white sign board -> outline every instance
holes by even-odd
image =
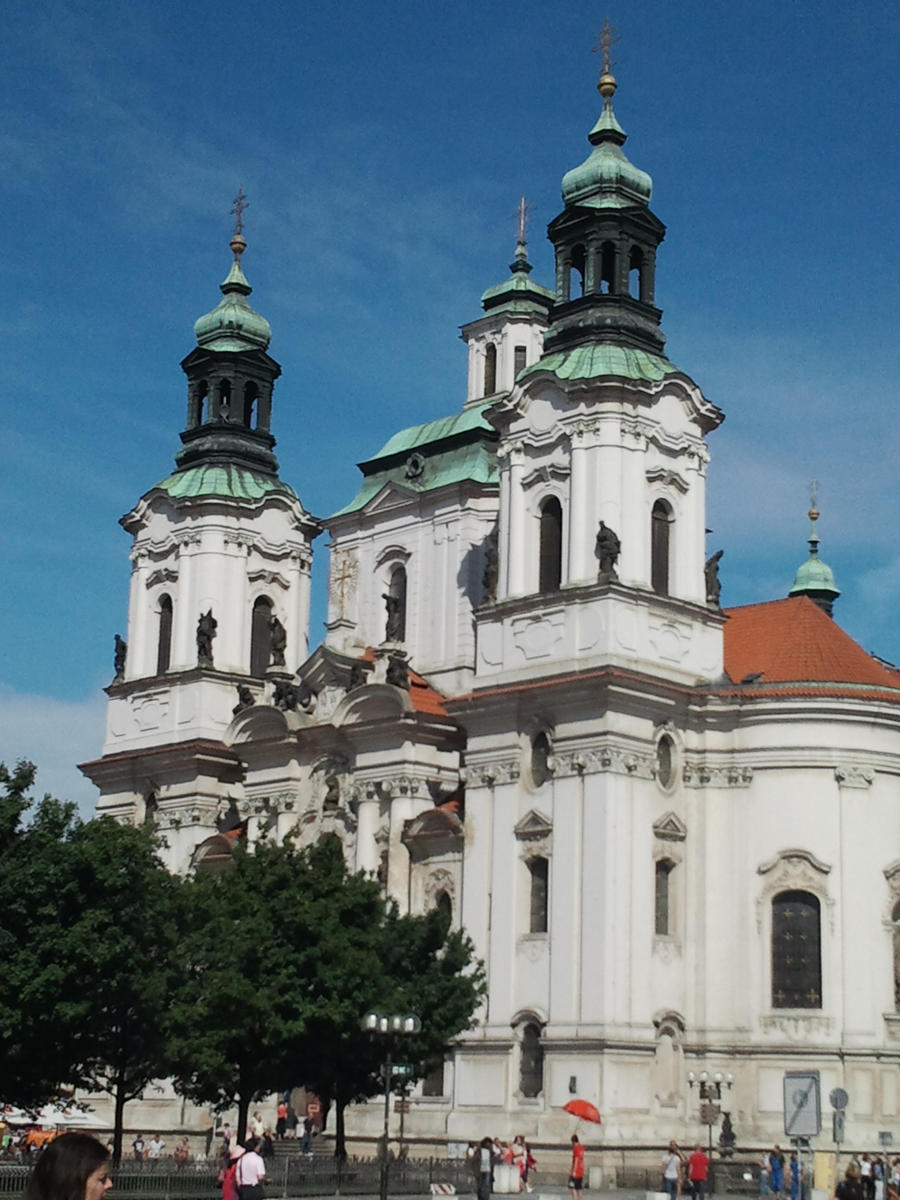
[[[787,1072],[784,1077],[784,1122],[785,1136],[789,1138],[807,1138],[817,1136],[821,1129],[820,1092],[820,1079],[818,1070],[817,1071]]]

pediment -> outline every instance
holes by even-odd
[[[333,716],[332,723],[336,726],[343,726],[394,720],[413,711],[412,702],[407,691],[387,684],[368,684],[354,690],[340,703]]]
[[[684,841],[687,834],[687,827],[683,820],[673,811],[669,811],[655,822],[653,826],[654,837],[664,841]]]
[[[800,848],[791,848],[780,851],[774,858],[758,866],[758,873],[762,875],[768,874],[780,868],[787,873],[800,873],[812,871],[824,876],[830,873],[831,866],[818,859],[811,851]]]
[[[408,505],[412,501],[418,498],[420,493],[416,490],[405,486],[396,481],[390,480],[361,508],[364,513],[370,514]]]
[[[552,821],[537,810],[530,810],[516,825],[514,831],[516,837],[520,840],[534,840],[549,836],[552,832]]]
[[[287,714],[281,710],[270,705],[255,705],[243,710],[235,716],[226,732],[224,741],[230,745],[246,744],[251,742],[276,739],[287,736],[289,732]]]

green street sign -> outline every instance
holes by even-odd
[[[392,1068],[393,1074],[399,1076],[403,1077],[412,1075],[414,1070],[413,1064],[407,1063],[395,1063]]]

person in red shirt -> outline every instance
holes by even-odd
[[[572,1145],[572,1158],[568,1183],[571,1200],[581,1200],[583,1186],[585,1166],[584,1164],[585,1148],[579,1141],[578,1136],[573,1134],[571,1139]]]
[[[692,1196],[693,1200],[703,1200],[705,1193],[709,1167],[709,1160],[700,1145],[696,1145],[688,1161],[688,1171]]]

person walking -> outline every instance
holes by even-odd
[[[680,1194],[681,1174],[684,1161],[684,1157],[674,1140],[671,1140],[667,1152],[664,1156],[662,1162],[664,1188],[671,1200],[675,1200]]]
[[[803,1170],[797,1150],[792,1150],[790,1155],[789,1164],[789,1176],[790,1196],[791,1200],[799,1200]]]
[[[254,1138],[249,1138],[247,1142],[245,1153],[239,1157],[235,1177],[239,1200],[263,1200],[264,1193],[262,1184],[266,1176],[266,1170],[264,1161],[258,1152],[258,1141]]]
[[[581,1144],[577,1135],[573,1134],[571,1138],[572,1148],[572,1157],[568,1184],[571,1200],[581,1200],[584,1180],[585,1166],[585,1147]]]
[[[704,1200],[709,1169],[709,1159],[698,1143],[688,1160],[688,1176],[692,1200]]]
[[[492,1138],[485,1136],[482,1140],[473,1158],[477,1168],[477,1176],[476,1193],[479,1200],[489,1200],[491,1195],[494,1155],[494,1150]]]
[[[835,1200],[864,1200],[864,1190],[862,1185],[860,1167],[856,1162],[851,1160],[846,1169],[845,1176],[835,1189]]]
[[[785,1159],[777,1143],[769,1155],[769,1188],[773,1195],[780,1199],[784,1186],[784,1173]]]

